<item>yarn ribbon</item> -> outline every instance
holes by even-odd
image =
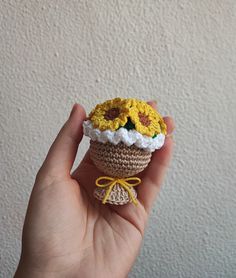
[[[114,178],[107,176],[102,176],[98,178],[97,178],[95,183],[97,184],[95,185],[101,188],[104,188],[106,191],[102,201],[103,204],[105,204],[110,195],[111,192],[113,188],[116,184],[118,184],[124,188],[128,193],[131,200],[136,206],[138,203],[132,192],[130,188],[131,188],[140,184],[141,183],[141,179],[137,177],[121,178]],[[100,183],[98,182],[102,180],[108,181],[104,183]]]

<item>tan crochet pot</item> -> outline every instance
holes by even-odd
[[[151,153],[139,148],[134,145],[128,147],[124,143],[120,143],[116,145],[109,143],[102,143],[95,141],[90,140],[90,156],[96,167],[105,174],[111,177],[122,178],[130,177],[135,175],[139,173],[145,169],[150,161],[151,157]],[[128,192],[124,188],[117,183],[113,188],[106,203],[121,205],[131,202]],[[102,200],[105,194],[106,190],[102,188],[96,187],[94,195],[97,199]],[[135,198],[138,196],[134,188],[130,187],[131,190]]]

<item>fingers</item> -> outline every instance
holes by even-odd
[[[166,137],[164,146],[159,150],[158,150],[153,153],[151,161],[149,165],[142,174],[142,184],[138,188],[138,196],[139,200],[145,208],[147,212],[149,212],[156,197],[159,191],[169,165],[171,158],[173,150],[173,140],[171,136],[170,136],[174,129],[174,120],[170,117],[165,117],[164,120],[167,125],[167,131],[168,133]]]
[[[76,154],[78,146],[81,140],[83,135],[82,124],[86,116],[84,108],[79,104],[75,104],[72,110],[69,118],[64,125],[60,131],[51,147],[43,164],[39,172],[39,174],[61,177],[64,176],[69,176]]]
[[[155,109],[157,109],[157,102],[155,100],[151,100],[146,102]]]
[[[165,117],[163,118],[167,126],[167,136],[171,136],[171,135],[173,132],[175,127],[173,119],[170,117]],[[151,101],[146,102],[155,109],[157,109],[157,102],[155,100],[151,100]]]
[[[165,137],[171,137],[173,132],[175,128],[175,126],[173,118],[172,118],[168,116],[167,117],[163,117],[164,121],[167,126],[167,136]]]

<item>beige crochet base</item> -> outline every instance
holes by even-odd
[[[106,202],[115,205],[123,205],[128,203],[131,202],[128,192],[122,187],[118,184],[116,184],[113,188]],[[106,190],[101,188],[96,188],[94,192],[94,195],[97,199],[102,201],[105,194]],[[137,198],[137,194],[135,190],[136,189],[131,188],[132,193],[135,198]]]
[[[96,141],[90,140],[90,156],[96,167],[101,171],[107,175],[113,177],[117,177],[121,178],[125,177],[129,177],[137,174],[145,169],[150,161],[151,157],[151,152],[148,152],[133,145],[129,147],[124,144],[125,143],[120,143],[116,145],[109,143],[104,144]]]
[[[151,159],[151,152],[148,152],[133,145],[129,147],[122,143],[115,145],[108,143],[102,143],[95,141],[90,140],[90,156],[96,167],[101,171],[107,175],[111,177],[124,178],[133,176],[144,170],[147,166]],[[116,184],[113,188],[107,201],[107,202],[111,204],[122,205],[131,202],[130,197],[128,193],[123,187],[118,184]],[[105,189],[96,187],[94,195],[97,199],[102,200],[106,191]],[[136,198],[137,194],[134,188],[131,188],[134,197]]]

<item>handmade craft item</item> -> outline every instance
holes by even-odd
[[[83,123],[83,130],[85,135],[90,137],[90,156],[95,166],[107,176],[98,177],[95,182],[96,186],[94,193],[95,198],[101,200],[103,204],[108,203],[118,205],[123,205],[130,202],[137,204],[137,194],[134,187],[141,183],[141,179],[135,176],[146,168],[151,159],[152,152],[162,147],[165,140],[166,130],[166,126],[163,119],[160,114],[147,103],[143,101],[135,99],[130,99],[116,98],[97,105],[92,111]]]

